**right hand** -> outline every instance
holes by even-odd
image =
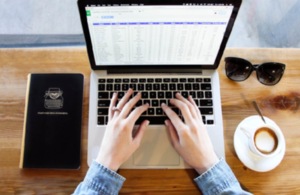
[[[162,104],[162,108],[170,120],[166,120],[165,123],[170,133],[170,135],[173,146],[186,162],[196,170],[200,175],[216,164],[219,160],[215,153],[210,139],[205,126],[202,121],[202,117],[200,112],[197,106],[190,95],[187,101],[180,93],[176,94],[177,99],[170,100],[170,103],[179,108],[184,118],[185,123],[183,123],[176,113],[169,107],[165,104]]]

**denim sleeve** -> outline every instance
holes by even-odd
[[[198,186],[201,190],[204,195],[216,195],[243,194],[248,195],[252,194],[243,190],[242,189],[238,181],[230,168],[223,158],[221,158],[220,161],[211,168],[201,175],[195,179],[194,179]]]
[[[85,177],[84,181],[79,184],[76,189],[73,195],[117,195],[119,192],[125,180],[125,178],[115,172],[104,166],[100,164],[95,161],[93,161]]]

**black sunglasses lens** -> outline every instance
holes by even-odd
[[[260,82],[267,85],[272,85],[277,83],[281,78],[283,74],[284,70],[284,65],[271,63],[266,63],[260,66],[259,67],[257,71],[257,75]]]
[[[227,61],[225,66],[226,72],[227,77],[235,81],[242,81],[248,78],[248,77],[252,70],[252,68],[251,64],[242,61],[238,61],[235,60],[231,61]]]

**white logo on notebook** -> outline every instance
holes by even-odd
[[[62,96],[63,92],[63,91],[60,90],[60,88],[49,88],[48,91],[45,92],[45,96],[44,107],[47,109],[61,109],[63,106],[63,102],[64,100]]]

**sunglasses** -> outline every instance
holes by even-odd
[[[226,64],[225,65],[226,74],[228,78],[234,81],[240,82],[245,80],[251,75],[252,71],[256,71],[257,77],[260,83],[264,84],[269,86],[277,84],[281,79],[285,69],[285,64],[280,63],[276,62],[268,62],[260,64],[256,64],[254,65],[250,62],[247,60],[241,58],[233,57],[226,57],[225,60]]]

